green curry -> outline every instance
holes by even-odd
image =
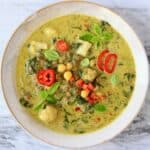
[[[129,46],[119,33],[114,30],[109,23],[89,16],[81,15],[70,15],[64,16],[49,21],[36,30],[27,40],[24,44],[18,57],[17,64],[16,78],[17,82],[17,87],[20,98],[19,100],[22,106],[35,118],[42,122],[52,130],[63,133],[72,134],[81,134],[97,130],[111,123],[123,110],[127,106],[134,89],[135,77],[135,67],[133,58]]]

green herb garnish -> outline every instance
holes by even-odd
[[[106,109],[105,105],[101,104],[97,103],[99,104],[96,104],[94,105],[94,109],[97,111],[102,112],[106,111]]]
[[[19,100],[21,105],[27,108],[31,108],[33,105],[28,101],[24,98],[23,97],[19,99],[21,100]]]
[[[60,56],[59,55],[57,51],[53,50],[45,50],[44,52],[44,56],[45,56],[47,60],[51,61],[59,59]]]
[[[118,76],[115,74],[114,73],[111,77],[111,82],[113,86],[117,85],[119,82]]]
[[[90,62],[88,58],[84,58],[80,63],[81,67],[85,67],[89,66]]]
[[[87,41],[93,44],[96,44],[96,46],[100,45],[102,43],[110,40],[110,38],[111,40],[113,36],[111,32],[104,31],[102,26],[100,24],[96,23],[92,24],[90,31],[87,31],[83,33],[80,37],[81,40]]]
[[[60,83],[58,82],[54,83],[48,90],[44,90],[40,91],[39,95],[41,99],[41,101],[37,104],[34,106],[34,110],[37,111],[38,111],[42,108],[46,101],[47,102],[51,104],[56,104],[57,100],[54,96],[55,93],[60,85]]]

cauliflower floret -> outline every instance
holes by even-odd
[[[86,41],[80,40],[77,41],[82,44],[81,45],[81,47],[80,45],[78,49],[77,50],[77,54],[83,56],[84,58],[87,54],[92,45],[92,44]]]
[[[95,70],[89,68],[85,68],[83,71],[82,75],[82,79],[85,80],[91,81],[91,82],[96,78],[97,74]]]
[[[31,41],[29,48],[29,52],[33,55],[37,55],[40,50],[43,49],[47,49],[48,47],[48,45],[47,44],[43,42]]]
[[[45,109],[44,109],[39,112],[39,116],[40,120],[47,124],[55,120],[57,116],[57,114],[58,112],[56,108],[50,105],[47,105]]]

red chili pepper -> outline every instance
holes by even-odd
[[[95,104],[96,101],[92,98],[90,97],[92,96],[88,96],[87,99],[88,103],[93,104]]]
[[[93,91],[95,87],[94,87],[92,83],[88,83],[88,89],[92,91]]]
[[[98,97],[100,96],[96,95],[93,91],[90,96],[90,97],[96,101],[100,98]]]
[[[97,64],[98,68],[102,71],[104,71],[104,61],[106,56],[109,52],[109,50],[105,49],[107,50],[104,50],[99,54]]]
[[[82,87],[84,90],[88,90],[88,84],[86,84],[84,83]]]
[[[81,110],[80,107],[76,107],[75,110],[76,111],[80,111]]]
[[[98,57],[97,65],[100,70],[103,71],[107,72],[108,73],[112,73],[114,70],[117,63],[117,55],[113,53],[110,53],[109,50],[103,50]]]
[[[69,44],[64,40],[60,40],[56,42],[56,49],[61,52],[65,52],[69,50]]]
[[[74,80],[75,82],[75,77],[73,75],[69,81],[72,83]]]
[[[114,71],[117,61],[117,55],[115,54],[108,54],[110,55],[106,56],[105,62],[104,69],[107,73],[112,73]]]
[[[84,83],[85,82],[81,79],[80,79],[76,81],[76,86],[82,88],[82,87]]]
[[[50,86],[55,82],[56,78],[55,71],[52,69],[43,69],[45,70],[40,70],[37,74],[37,79],[39,83],[46,86]]]

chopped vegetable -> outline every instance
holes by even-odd
[[[60,56],[59,56],[58,52],[54,51],[56,50],[52,50],[48,49],[50,50],[45,50],[44,53],[45,58],[49,60],[50,61],[51,61],[59,59]]]
[[[117,75],[115,74],[113,74],[111,78],[111,82],[113,86],[116,86],[118,84],[119,80]]]
[[[56,78],[55,71],[52,69],[44,69],[46,70],[41,70],[37,73],[37,77],[38,83],[39,83],[46,86],[50,86],[55,82]]]
[[[73,50],[77,50],[82,44],[83,43],[72,43],[71,47]]]
[[[90,68],[85,68],[83,71],[82,76],[83,81],[84,80],[91,81],[91,82],[96,78],[97,74],[98,73],[94,70]]]
[[[26,71],[27,74],[31,75],[37,72],[39,69],[40,68],[37,62],[37,58],[36,57],[32,57],[34,58],[30,58],[29,61],[28,59],[25,65]]]
[[[69,50],[69,44],[64,40],[60,40],[56,42],[56,46],[57,50],[61,52],[65,52]]]
[[[29,45],[29,49],[28,47],[30,54],[32,54],[34,56],[38,55],[38,54],[40,50],[44,50],[48,48],[48,45],[46,43],[42,42],[32,41]]]
[[[23,97],[19,99],[21,100],[19,100],[21,105],[27,108],[31,108],[33,105],[28,101],[24,98]]]
[[[92,45],[90,45],[92,44],[86,41],[80,40],[79,41],[81,44],[77,50],[76,54],[77,52],[77,54],[83,56],[84,58],[87,54]]]
[[[97,104],[94,105],[94,109],[97,111],[101,112],[105,112],[106,110],[106,109],[105,105],[97,103]]]
[[[84,83],[85,82],[81,79],[80,79],[76,81],[76,86],[82,88],[82,87]]]
[[[80,63],[81,67],[85,67],[89,66],[90,61],[89,60],[88,58],[84,58]]]

